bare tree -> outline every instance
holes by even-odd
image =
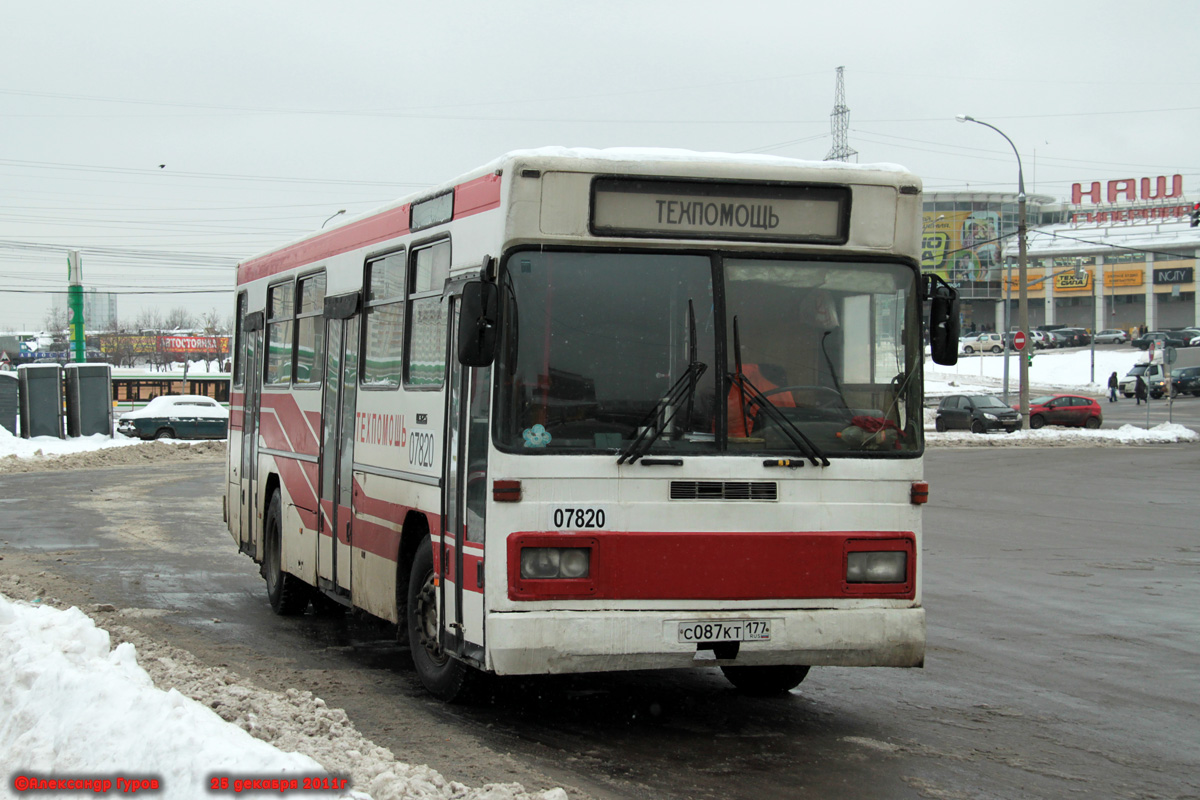
[[[44,317],[43,322],[46,331],[52,335],[64,333],[67,329],[68,325],[65,306],[57,308],[52,306],[47,311]]]
[[[182,307],[177,307],[166,314],[164,320],[164,327],[173,330],[189,330],[196,327],[196,322],[194,318],[186,308]]]
[[[202,314],[200,320],[200,324],[203,330],[206,335],[226,335],[228,330],[226,327],[226,323],[216,308],[207,313]]]
[[[145,308],[137,315],[134,326],[140,332],[151,332],[158,333],[164,326],[162,315],[157,308]]]

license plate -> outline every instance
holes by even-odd
[[[771,637],[771,619],[749,619],[748,620],[696,621],[683,621],[678,623],[678,642],[683,643],[750,641],[769,641]]]

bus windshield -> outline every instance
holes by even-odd
[[[508,257],[501,275],[503,310],[497,385],[496,442],[503,450],[528,453],[628,453],[631,445],[644,447],[646,456],[735,453],[806,457],[908,454],[920,451],[921,362],[919,308],[914,269],[898,263],[736,258],[714,254],[518,251]]]

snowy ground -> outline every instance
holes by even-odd
[[[110,779],[117,793],[116,778],[157,777],[167,798],[210,797],[209,782],[216,775],[285,779],[326,774],[350,778],[353,791],[332,794],[360,798],[454,798],[458,800],[567,800],[562,788],[531,794],[518,784],[492,784],[476,790],[446,779],[427,766],[405,764],[358,734],[344,712],[303,691],[271,692],[243,685],[229,672],[196,664],[188,654],[148,640],[111,645],[110,634],[79,609],[60,609],[12,576],[4,576],[0,590],[35,602],[14,601],[0,593],[0,762],[8,771],[0,796],[17,797],[14,781],[24,776]],[[224,443],[145,442],[119,437],[17,439],[0,427],[0,472],[99,466],[190,457],[220,458]],[[932,409],[927,409],[928,442],[934,446],[1116,446],[1200,440],[1198,434],[1180,425],[1161,425],[1149,430],[1132,426],[1091,431],[1047,428],[1001,436],[933,432]],[[1068,391],[1100,396],[1111,371],[1123,376],[1141,354],[1134,351],[1097,351],[1093,375],[1090,351],[1038,354],[1030,371],[1034,394]],[[927,365],[926,394],[931,401],[951,393],[999,393],[1003,371],[1002,357],[961,358],[956,368]],[[88,609],[121,639],[137,639],[135,632],[121,628],[112,608]],[[1018,365],[1011,361],[1011,391],[1016,392]]]
[[[241,794],[232,781],[242,777],[283,781],[330,776],[349,779],[348,790],[302,795],[383,800],[568,800],[562,788],[532,793],[514,782],[474,788],[447,779],[428,766],[407,764],[360,735],[343,710],[330,707],[307,691],[269,691],[250,686],[228,671],[198,664],[185,652],[148,639],[121,624],[122,610],[109,607],[69,608],[5,571],[0,567],[0,798],[73,794],[127,794],[134,779],[157,779],[161,791],[150,795],[171,800]],[[0,427],[0,473],[133,464],[168,460],[221,458],[225,442],[142,441],[118,435],[60,439],[45,436],[24,441]],[[26,778],[100,780],[82,791],[34,791],[36,784],[23,788]],[[210,791],[211,780],[229,778],[228,789]]]
[[[163,798],[198,798],[237,794],[236,779],[287,781],[319,780],[344,779],[349,783],[342,791],[319,792],[317,796],[385,800],[412,798],[435,800],[567,800],[562,788],[531,794],[518,784],[492,784],[476,789],[448,780],[427,766],[405,764],[358,733],[343,710],[330,708],[306,691],[271,692],[242,685],[228,671],[196,664],[187,653],[153,642],[123,642],[112,648],[110,634],[77,608],[55,609],[51,598],[36,598],[34,603],[14,601],[0,593],[0,763],[4,768],[0,797],[19,797],[25,779],[67,779],[111,781],[111,794],[124,794],[117,780],[156,779]],[[115,618],[112,607],[90,609],[96,616]],[[15,593],[24,587],[9,576],[3,585]],[[210,791],[219,779],[228,778],[228,787]],[[38,791],[39,796],[59,796],[62,792]],[[279,797],[286,790],[283,783],[271,793]],[[102,785],[85,793],[102,794]]]
[[[939,433],[934,430],[934,408],[938,399],[951,394],[991,394],[1002,396],[1004,356],[978,355],[969,357],[960,356],[956,366],[948,367],[926,362],[925,383],[926,404],[925,421],[927,443],[932,446],[1085,446],[1107,447],[1190,441],[1200,441],[1200,434],[1179,424],[1162,424],[1149,429],[1133,425],[1093,430],[1056,427],[1018,431],[1012,434],[973,434],[967,431]],[[1131,348],[1127,350],[1097,350],[1094,355],[1089,349],[1074,349],[1062,352],[1037,352],[1029,371],[1031,397],[1064,392],[1100,397],[1107,396],[1107,378],[1115,371],[1122,378],[1136,362],[1145,359],[1146,353]],[[1016,403],[1019,386],[1019,361],[1012,355],[1009,366],[1009,390],[1012,403]]]
[[[1091,350],[1075,348],[1068,351],[1037,351],[1029,370],[1031,390],[1035,393],[1069,392],[1098,396],[1107,395],[1107,378],[1114,371],[1122,378],[1136,362],[1145,360],[1145,352],[1131,348],[1118,350],[1096,350],[1093,363]],[[927,399],[936,398],[952,393],[998,393],[1003,385],[1004,355],[990,355],[959,356],[956,366],[948,367],[926,362],[925,390]],[[1009,357],[1009,391],[1015,395],[1019,386],[1019,362],[1015,354]]]

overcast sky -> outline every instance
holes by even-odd
[[[66,288],[66,248],[82,251],[86,285],[121,293],[119,315],[128,325],[147,306],[231,315],[234,263],[321,226],[337,210],[362,212],[485,163],[508,150],[542,146],[652,146],[823,159],[829,152],[837,66],[844,66],[851,143],[860,162],[900,163],[924,178],[926,190],[1016,190],[1016,160],[1001,136],[979,125],[955,123],[955,114],[966,113],[1002,128],[1021,151],[1028,191],[1066,197],[1073,182],[1183,174],[1185,193],[1200,200],[1200,47],[1200,2],[952,2],[621,1],[461,0],[446,3],[213,0],[207,2],[6,0],[0,23],[0,330],[39,329],[51,304],[48,291]],[[183,289],[222,290],[206,294],[168,294]]]

